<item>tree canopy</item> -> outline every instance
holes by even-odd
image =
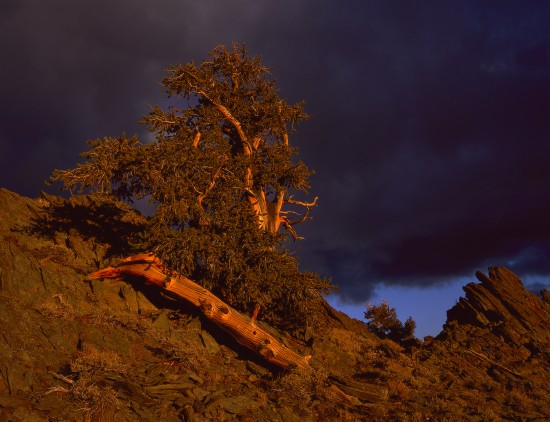
[[[329,281],[313,273],[300,272],[296,258],[283,247],[287,238],[301,239],[294,226],[309,219],[310,210],[317,204],[317,197],[309,201],[296,200],[293,195],[307,194],[312,173],[304,163],[296,159],[299,150],[289,144],[289,136],[300,122],[308,117],[301,103],[291,105],[279,96],[275,83],[270,77],[270,70],[262,65],[260,58],[248,56],[244,45],[234,44],[231,50],[222,45],[211,51],[207,60],[169,67],[161,84],[173,104],[166,108],[154,105],[142,121],[154,136],[153,142],[140,142],[137,137],[108,137],[88,142],[91,148],[82,154],[86,161],[69,170],[55,170],[49,181],[61,181],[68,190],[113,196],[130,203],[146,197],[154,206],[154,213],[147,219],[146,228],[135,242],[134,248],[153,252],[172,268],[210,289],[240,310],[249,311],[260,304],[264,319],[281,327],[304,326],[314,315],[313,309],[332,288]]]
[[[366,324],[369,330],[381,338],[388,338],[396,342],[401,342],[415,338],[414,337],[414,332],[416,328],[416,322],[410,317],[406,320],[404,324],[398,319],[397,312],[395,308],[390,307],[388,303],[384,300],[380,305],[367,304],[364,316],[367,320]]]

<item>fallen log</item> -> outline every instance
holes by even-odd
[[[143,276],[147,282],[152,283],[190,302],[199,308],[206,317],[224,330],[241,344],[257,353],[270,362],[280,367],[287,369],[294,367],[308,367],[308,361],[311,356],[301,356],[284,345],[256,324],[256,318],[260,308],[256,308],[251,318],[246,317],[228,305],[208,290],[182,275],[172,273],[162,265],[161,261],[155,256],[151,254],[140,254],[126,258],[113,267],[109,267],[92,273],[88,277],[92,279],[100,279],[104,278],[117,279],[125,275]]]

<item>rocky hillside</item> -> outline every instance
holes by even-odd
[[[374,336],[360,323],[327,306],[323,324],[300,340],[263,326],[297,352],[312,355],[311,369],[282,372],[239,345],[190,306],[136,280],[104,281],[87,279],[88,274],[113,263],[129,253],[124,242],[125,236],[141,224],[141,217],[122,204],[103,202],[83,196],[66,200],[44,195],[35,201],[0,189],[0,421],[134,420],[155,421],[247,420],[251,421],[460,420],[548,420],[550,397],[550,303],[526,291],[518,277],[504,268],[490,268],[488,276],[477,274],[480,283],[465,286],[465,295],[448,313],[448,321],[440,335],[403,346]]]

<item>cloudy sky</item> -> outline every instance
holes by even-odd
[[[37,197],[52,169],[73,167],[88,139],[125,133],[146,136],[138,122],[150,104],[168,104],[158,84],[167,65],[205,58],[207,52],[218,45],[245,41],[251,54],[262,56],[264,64],[272,67],[283,97],[293,102],[303,99],[312,118],[301,126],[293,139],[306,163],[315,170],[311,193],[321,197],[312,222],[299,228],[306,239],[298,248],[304,267],[331,276],[342,289],[333,302],[359,316],[363,303],[385,297],[393,304],[407,306],[402,317],[424,313],[439,326],[460,292],[458,284],[473,280],[473,273],[490,265],[507,265],[531,285],[548,283],[550,271],[550,8],[549,0],[344,0],[192,0],[1,0],[0,9],[0,186],[28,196]]]

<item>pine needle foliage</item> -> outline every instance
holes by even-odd
[[[400,342],[414,338],[414,332],[416,328],[416,323],[410,316],[403,324],[398,318],[396,309],[389,306],[389,305],[384,299],[380,305],[367,304],[364,314],[365,319],[367,319],[366,325],[371,332],[383,339],[387,338],[396,342]]]
[[[310,208],[316,205],[316,200],[309,203],[295,201],[290,194],[307,194],[311,172],[303,162],[296,159],[298,151],[289,144],[289,135],[299,122],[307,118],[302,103],[290,105],[280,97],[268,69],[261,64],[260,58],[248,56],[244,45],[234,44],[231,51],[222,45],[209,53],[209,58],[198,64],[175,65],[168,68],[161,85],[173,104],[166,108],[154,105],[142,121],[154,136],[154,142],[140,142],[137,137],[108,137],[89,142],[90,149],[82,154],[84,162],[69,170],[54,170],[50,182],[61,181],[66,190],[111,196],[129,203],[146,198],[153,204],[154,211],[135,245],[136,251],[152,251],[175,270],[208,288],[241,311],[249,312],[260,304],[263,319],[281,328],[294,329],[311,323],[323,295],[332,289],[330,282],[313,273],[300,272],[296,258],[283,247],[289,235],[299,239],[293,227],[309,218]],[[291,222],[288,216],[292,214],[282,208],[285,204],[306,209],[300,217]]]

